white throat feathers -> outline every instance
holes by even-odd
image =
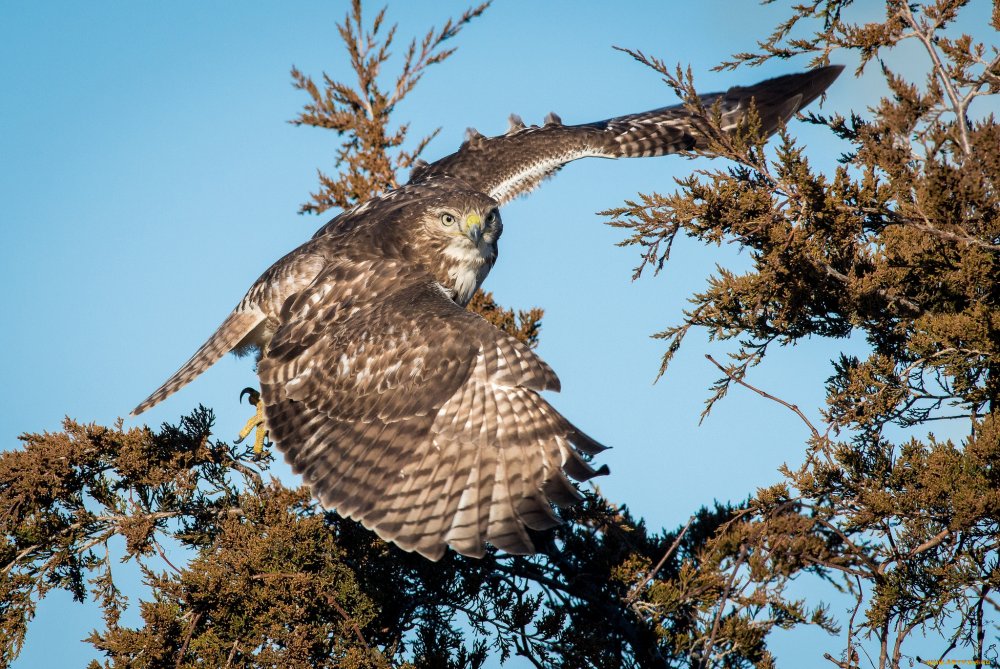
[[[445,285],[453,291],[455,301],[464,306],[468,304],[476,290],[486,278],[496,259],[496,249],[484,241],[475,246],[466,238],[458,238],[445,248],[444,255],[453,262],[448,272],[449,284]]]

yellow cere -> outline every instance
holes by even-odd
[[[481,225],[482,219],[480,215],[472,213],[468,215],[465,220],[465,224],[466,230],[471,229],[472,227]]]

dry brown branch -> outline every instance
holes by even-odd
[[[969,134],[968,122],[965,104],[959,95],[953,80],[947,68],[942,61],[932,37],[941,25],[928,25],[924,19],[917,20],[908,2],[898,2],[899,10],[907,23],[913,29],[913,34],[923,45],[933,63],[933,72],[939,83],[945,91],[951,103],[957,126],[959,130],[960,144],[965,154],[970,154],[972,150]]]
[[[728,602],[730,592],[740,569],[747,554],[747,547],[745,544],[741,546],[739,555],[731,567],[731,572],[728,579],[720,601],[719,601],[713,622],[710,635],[706,638],[701,664],[706,669],[709,667],[709,662],[713,656],[713,649],[723,615]]]
[[[638,596],[641,591],[655,576],[678,547],[694,521],[693,515],[655,566],[641,581],[634,585],[628,595],[624,600],[626,604],[631,604]]]
[[[733,381],[765,398],[776,402],[787,408],[797,415],[805,424],[809,429],[813,436],[817,440],[823,438],[820,433],[799,408],[797,405],[792,404],[751,385],[742,379],[737,377],[726,368],[719,363],[710,355],[706,353],[705,357],[716,366],[719,370]]]
[[[228,667],[231,667],[236,655],[238,648],[239,640],[237,639],[233,644],[231,651],[227,657],[227,661],[224,669],[228,669]]]
[[[195,612],[192,616],[190,621],[186,629],[182,644],[177,654],[175,665],[175,669],[179,669],[182,665],[184,657],[186,653],[194,630],[201,616],[201,612]]]

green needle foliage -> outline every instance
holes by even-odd
[[[998,257],[1000,250],[1000,133],[992,117],[969,116],[976,98],[1000,93],[1000,57],[972,38],[948,30],[964,3],[944,1],[918,7],[888,1],[883,23],[850,23],[851,2],[828,0],[799,4],[755,53],[739,54],[727,67],[808,53],[820,64],[837,48],[860,52],[862,68],[879,62],[892,95],[859,112],[810,117],[844,141],[845,160],[832,176],[815,171],[802,148],[783,132],[775,156],[767,156],[754,119],[712,148],[732,166],[684,178],[673,195],[646,194],[607,214],[641,252],[637,275],[668,260],[672,241],[682,232],[709,243],[734,242],[746,248],[754,266],[742,275],[720,268],[680,323],[658,335],[668,343],[662,371],[693,326],[741,343],[711,392],[705,414],[736,385],[794,410],[809,431],[799,467],[784,469],[785,481],[739,504],[699,509],[683,529],[655,531],[594,492],[580,507],[562,511],[564,525],[534,536],[539,556],[469,559],[450,553],[436,564],[388,545],[357,524],[318,507],[305,488],[290,489],[267,475],[271,459],[212,438],[212,412],[201,407],[175,425],[129,429],[65,422],[62,432],[23,435],[21,448],[0,453],[0,665],[17,657],[38,602],[55,588],[98,603],[104,619],[88,640],[102,655],[90,668],[214,667],[476,668],[492,656],[520,656],[537,668],[774,667],[767,641],[774,630],[814,624],[833,635],[815,659],[845,669],[926,665],[905,644],[924,633],[940,639],[941,657],[988,662],[997,627],[1000,467]],[[320,176],[320,190],[302,212],[349,207],[396,184],[397,171],[413,165],[429,139],[406,149],[407,125],[394,125],[392,111],[430,67],[454,53],[442,44],[487,9],[480,5],[409,46],[399,73],[384,87],[382,74],[397,28],[386,27],[384,9],[367,25],[357,0],[340,28],[357,81],[353,85],[324,74],[322,86],[294,69],[292,78],[311,100],[296,122],[337,131],[336,177]],[[748,374],[772,348],[814,336],[867,341],[865,356],[854,346],[833,362],[821,423],[793,403],[751,385]],[[538,341],[541,311],[507,311],[482,294],[473,308],[529,345]],[[928,54],[928,78],[916,86],[879,60],[903,39],[918,42]],[[807,574],[839,586],[849,601],[847,615],[788,594],[790,581]],[[637,52],[632,55],[656,69],[696,109],[691,76]],[[139,565],[143,587],[125,587],[118,572],[122,561]],[[935,438],[932,425],[961,426],[962,439]],[[122,623],[126,607],[138,607],[137,625]],[[991,30],[1000,30],[1000,6],[995,5]]]

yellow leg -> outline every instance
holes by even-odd
[[[245,394],[248,394],[250,403],[256,405],[256,412],[254,416],[250,418],[240,432],[238,437],[235,443],[240,443],[249,435],[251,431],[255,431],[255,437],[253,451],[258,456],[262,454],[266,445],[270,445],[267,436],[267,429],[263,412],[263,404],[261,400],[259,392],[250,388],[246,388],[241,394],[240,399]]]

